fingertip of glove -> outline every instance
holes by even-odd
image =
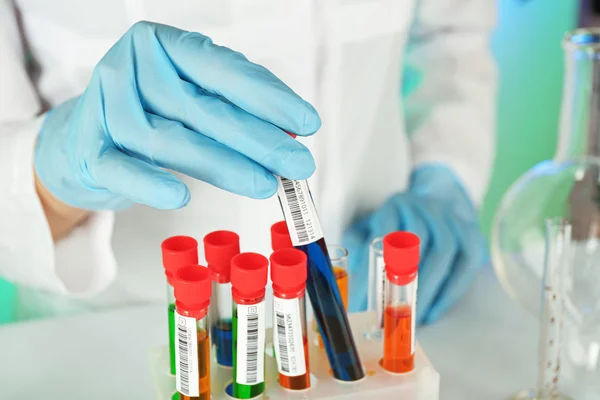
[[[251,192],[247,196],[251,198],[258,199],[266,199],[272,197],[276,193],[278,188],[278,184],[276,178],[270,173],[266,172],[264,173],[255,175],[254,183]]]
[[[313,156],[307,148],[303,147],[304,148],[295,148],[285,157],[281,165],[281,175],[288,179],[299,180],[308,179],[315,172],[316,166]]]
[[[186,206],[190,203],[191,199],[191,194],[188,188],[184,185],[185,191],[185,193],[179,207],[177,208],[182,208]]]
[[[177,181],[170,182],[166,183],[167,188],[161,202],[156,208],[168,210],[180,209],[188,205],[191,200],[191,194],[189,190],[186,185],[181,182],[177,180]]]
[[[314,107],[309,103],[305,101],[305,105],[307,109],[304,114],[304,118],[302,132],[298,134],[305,136],[312,135],[320,129],[322,122],[318,113]]]
[[[276,194],[277,190],[276,186],[275,188],[268,190],[266,190],[262,189],[257,191],[251,196],[249,197],[256,199],[262,200],[270,198]]]

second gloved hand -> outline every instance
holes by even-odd
[[[308,136],[320,128],[320,119],[313,107],[303,100],[265,68],[250,62],[241,54],[213,44],[209,37],[163,25],[144,22],[135,25],[112,47],[95,68],[90,83],[82,95],[51,110],[46,117],[38,138],[34,162],[37,175],[42,183],[56,198],[69,205],[90,210],[124,208],[134,201],[161,209],[174,209],[186,205],[190,198],[189,188],[167,170],[177,171],[234,193],[256,198],[273,196],[277,188],[276,174],[292,179],[305,179],[314,172],[314,162],[309,150],[282,130]]]
[[[344,242],[350,253],[349,265],[351,277],[349,307],[351,311],[365,310],[367,304],[368,280],[368,256],[370,242],[376,238],[397,230],[409,231],[418,235],[421,240],[421,261],[419,267],[419,275],[417,303],[417,322],[422,323],[436,322],[463,295],[474,278],[476,271],[488,261],[487,244],[480,230],[477,213],[468,196],[452,172],[444,166],[431,165],[417,169],[412,173],[409,189],[404,193],[393,196],[380,208],[352,225],[346,234]]]

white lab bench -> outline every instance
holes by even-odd
[[[0,327],[0,400],[68,399],[105,400],[110,399],[151,400],[153,395],[148,363],[148,350],[165,342],[166,328],[165,309],[160,306],[143,306],[66,318],[35,321]],[[537,323],[533,317],[521,309],[504,294],[490,268],[480,274],[470,291],[456,308],[437,324],[423,328],[418,333],[418,339],[436,369],[441,375],[441,400],[463,400],[468,398],[491,399],[505,399],[519,389],[532,385],[535,377],[537,340]]]

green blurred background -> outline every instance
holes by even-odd
[[[563,67],[563,54],[560,42],[565,32],[576,27],[579,17],[579,1],[573,0],[547,1],[543,0],[500,0],[499,5],[499,26],[492,43],[498,64],[500,79],[498,110],[498,130],[496,163],[491,183],[481,215],[484,231],[489,235],[495,210],[505,191],[517,178],[539,161],[553,157],[556,145],[558,121],[562,91]]]
[[[6,323],[12,321],[14,315],[13,311],[14,307],[13,306],[15,294],[15,290],[13,286],[8,283],[4,281],[0,280],[0,324]]]
[[[489,192],[482,210],[482,222],[485,232],[489,234],[495,209],[503,194],[513,181],[537,162],[552,157],[555,149],[561,95],[563,64],[560,42],[564,32],[575,27],[578,19],[578,0],[499,0],[499,26],[493,40],[493,48],[499,65],[500,79],[497,152],[496,165]],[[0,324],[9,322],[14,318],[13,310],[15,291],[13,286],[0,280]]]

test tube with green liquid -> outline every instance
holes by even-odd
[[[233,304],[233,384],[232,393],[234,398],[241,399],[248,399],[253,398],[263,393],[265,389],[264,375],[265,325],[265,287],[267,282],[268,268],[268,261],[264,256],[254,253],[242,253],[232,258],[231,264],[231,277]]]

